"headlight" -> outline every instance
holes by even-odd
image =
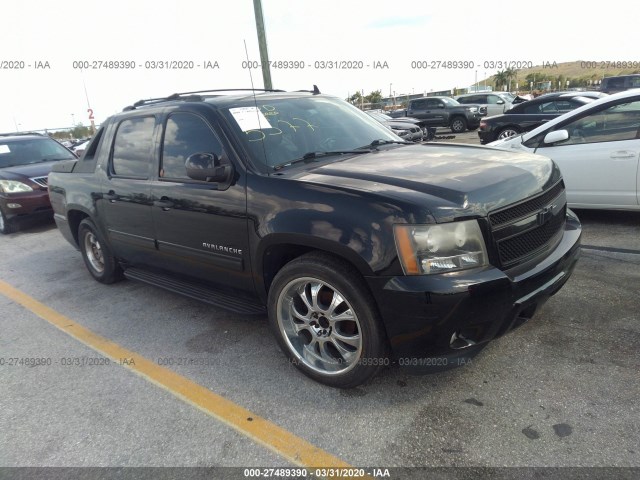
[[[467,109],[469,112],[474,113],[478,111],[478,108],[476,107],[467,107]]]
[[[405,136],[410,133],[408,130],[402,129],[393,129],[393,132],[398,135],[401,136]]]
[[[486,248],[479,225],[476,220],[434,225],[394,225],[394,233],[397,251],[405,274],[409,275],[432,274],[449,272],[484,266],[488,264]]]
[[[31,187],[19,181],[9,180],[0,180],[0,192],[7,193],[27,192],[33,190]]]

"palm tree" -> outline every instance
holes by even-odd
[[[506,80],[508,84],[508,88],[507,86],[508,91],[511,91],[511,80],[517,78],[517,76],[518,70],[510,68],[508,68],[503,72],[505,76],[505,80]]]
[[[494,76],[494,80],[496,89],[497,91],[501,87],[506,84],[507,80],[506,71],[498,71]]]

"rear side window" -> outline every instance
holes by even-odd
[[[112,173],[119,176],[125,176],[139,178],[148,178],[149,174],[149,167],[152,162],[153,142],[153,137],[155,125],[155,117],[151,116],[149,117],[141,117],[128,119],[121,122],[118,127],[114,142],[112,161]]]
[[[96,154],[98,150],[98,146],[102,143],[102,139],[104,132],[104,127],[101,127],[95,135],[84,154],[78,162],[74,170],[77,173],[93,173],[95,170],[97,159]]]
[[[177,113],[170,116],[167,121],[163,143],[162,163],[160,173],[160,177],[166,178],[189,179],[186,173],[185,162],[190,155],[197,153],[213,153],[220,159],[224,158],[222,145],[210,127],[201,117],[188,113]]]

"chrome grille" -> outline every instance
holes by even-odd
[[[48,184],[48,177],[46,176],[41,176],[43,177],[38,177],[30,178],[31,181],[44,188],[47,188]]]
[[[563,182],[559,181],[551,188],[532,198],[489,214],[489,221],[491,228],[491,233],[500,267],[507,268],[513,267],[543,253],[552,248],[560,241],[566,220],[566,196]]]

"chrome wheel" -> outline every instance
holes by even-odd
[[[498,139],[502,139],[511,137],[520,133],[518,130],[511,128],[506,128],[501,131],[498,136]]]
[[[277,322],[280,333],[291,351],[299,361],[315,372],[325,375],[342,374],[350,370],[358,364],[362,354],[362,331],[355,311],[342,293],[326,282],[310,277],[304,277],[290,281],[282,290],[277,302]]]
[[[104,258],[101,245],[94,233],[87,231],[84,237],[84,249],[86,253],[86,257],[93,269],[98,273],[104,272]]]

